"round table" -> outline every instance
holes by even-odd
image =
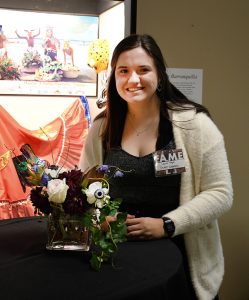
[[[60,251],[49,251],[45,249],[47,234],[46,228],[48,220],[44,217],[34,217],[30,218],[24,218],[4,220],[0,221],[0,298],[8,300],[42,300],[46,299],[89,300],[130,300],[147,299],[160,300],[164,299],[189,300],[187,283],[183,267],[181,254],[173,242],[167,239],[148,241],[136,241],[121,243],[115,258],[115,268],[109,263],[104,263],[99,272],[94,271],[89,265],[90,252]]]

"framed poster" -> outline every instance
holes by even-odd
[[[97,96],[97,76],[96,71],[88,66],[87,61],[89,45],[98,38],[98,16],[81,15],[49,12],[30,11],[0,8],[0,94],[18,94],[41,95],[74,95]]]

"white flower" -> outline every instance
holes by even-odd
[[[58,178],[58,176],[59,174],[67,171],[67,169],[63,168],[56,169],[58,170],[46,168],[45,171],[46,174],[52,178]]]
[[[109,203],[110,196],[109,195],[105,195],[103,198],[99,199],[96,200],[95,205],[96,207],[100,209],[104,207],[105,205]]]
[[[51,177],[52,178],[57,178],[58,175],[57,170],[51,169],[46,168],[45,171],[45,173]]]
[[[91,204],[95,203],[98,199],[99,200],[103,199],[104,200],[100,203],[100,201],[98,201],[98,205],[102,206],[101,205],[102,202],[103,202],[109,191],[107,188],[102,188],[102,183],[98,181],[97,182],[91,183],[87,189],[85,191],[87,198],[88,203]],[[103,203],[102,208],[104,204],[105,203]]]
[[[95,206],[100,209],[103,208],[104,204],[105,204],[103,200],[104,199],[97,199],[95,203]]]
[[[95,210],[96,216],[96,218],[99,223],[100,221],[100,214],[101,214],[99,209],[97,209]]]
[[[67,191],[69,187],[66,183],[66,179],[64,178],[63,180],[57,179],[53,179],[49,181],[48,182],[47,188],[47,192],[49,196],[49,201],[56,203],[62,203],[65,201],[67,193]]]

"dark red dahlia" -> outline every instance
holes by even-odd
[[[73,169],[75,170],[73,170],[59,174],[58,178],[61,179],[66,178],[66,183],[69,187],[69,189],[73,191],[78,189],[80,187],[81,189],[81,186],[83,178],[83,174],[81,170]]]
[[[79,188],[75,188],[75,190],[73,191],[69,188],[68,190],[66,199],[64,203],[63,204],[63,210],[64,208],[65,213],[72,215],[82,215],[90,206],[87,201],[87,199],[86,195],[81,192],[81,187]]]
[[[49,202],[47,193],[43,190],[43,187],[36,187],[32,189],[30,195],[31,202],[32,202],[36,209],[38,209],[43,213],[47,215],[52,211],[51,207]]]

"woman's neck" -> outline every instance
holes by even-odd
[[[160,118],[160,101],[154,101],[152,102],[142,102],[134,104],[129,104],[125,122],[125,124],[121,142],[121,147],[127,152],[133,155],[138,157],[146,155],[153,152],[156,148],[156,144],[158,133],[158,129]]]
[[[133,103],[128,104],[127,116],[135,122],[138,123],[142,122],[145,120],[149,121],[148,120],[157,118],[159,116],[160,112],[160,103],[157,99],[156,101],[151,101],[148,105],[148,102]]]

